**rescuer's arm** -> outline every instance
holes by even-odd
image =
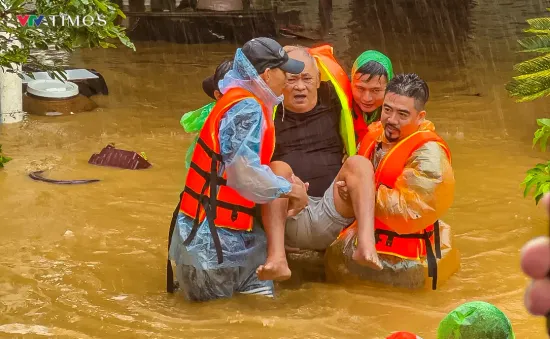
[[[399,234],[418,232],[433,223],[445,213],[453,202],[455,181],[451,165],[442,148],[436,142],[428,142],[413,153],[408,162],[403,172],[398,178],[393,189],[380,185],[376,193],[375,216]]]
[[[235,190],[245,198],[259,204],[265,204],[277,198],[288,194],[292,188],[291,183],[282,177],[275,175],[269,167],[260,163],[260,156],[261,138],[263,131],[263,117],[261,106],[254,99],[246,99],[239,102],[228,111],[221,120],[219,137],[221,152],[227,175],[227,185]]]

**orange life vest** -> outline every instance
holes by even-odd
[[[324,44],[319,46],[308,49],[309,53],[316,59],[321,75],[322,80],[326,80],[331,82],[335,90],[342,108],[340,116],[340,134],[343,140],[346,150],[347,156],[352,156],[356,154],[357,146],[354,128],[352,110],[353,99],[351,89],[351,84],[348,76],[342,67],[335,58],[333,54],[333,47],[327,44]]]
[[[319,46],[313,47],[309,49],[309,53],[320,60],[328,69],[330,73],[335,79],[343,91],[347,100],[347,106],[351,108],[353,102],[351,88],[351,84],[348,75],[334,57],[333,54],[333,47],[327,44],[324,44]]]
[[[214,107],[201,130],[192,158],[180,204],[180,211],[195,220],[193,229],[184,244],[189,244],[203,221],[207,218],[217,251],[219,264],[223,261],[217,235],[216,227],[223,227],[243,231],[249,231],[253,228],[254,217],[257,213],[255,203],[246,199],[233,189],[227,186],[226,182],[227,178],[224,170],[219,176],[223,163],[220,152],[219,135],[219,125],[224,113],[241,100],[252,98],[258,101],[262,105],[264,128],[260,152],[260,163],[267,166],[271,159],[275,146],[275,132],[270,110],[248,91],[238,88],[233,88],[223,95]]]
[[[432,279],[432,288],[436,290],[437,280],[437,264],[436,257],[441,258],[439,231],[439,225],[437,221],[433,224],[429,225],[422,231],[408,234],[398,234],[380,220],[375,217],[375,225],[376,247],[378,253],[391,255],[410,260],[419,260],[423,257],[427,257],[429,274]],[[402,173],[408,160],[413,152],[429,141],[435,141],[443,148],[450,162],[451,158],[450,149],[443,139],[432,131],[417,131],[397,143],[385,156],[379,164],[375,172],[375,180],[376,190],[381,185],[393,188],[397,179]],[[369,130],[361,142],[358,154],[372,159],[375,148],[378,144],[377,139],[383,132],[383,128]],[[432,241],[435,245],[435,256],[431,246]]]

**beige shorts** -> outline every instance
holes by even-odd
[[[334,181],[322,197],[309,197],[309,202],[307,207],[296,216],[287,218],[285,232],[285,245],[291,247],[303,249],[318,250],[325,250],[338,236],[342,229],[348,226],[354,222],[355,218],[345,218],[338,213],[335,206],[333,190]]]

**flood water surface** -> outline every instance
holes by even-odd
[[[523,292],[527,282],[519,267],[519,249],[528,239],[546,233],[546,217],[530,198],[523,198],[520,184],[527,169],[545,159],[544,154],[530,148],[537,117],[549,116],[548,100],[519,105],[509,98],[503,86],[512,77],[512,65],[525,56],[515,53],[518,34],[526,18],[543,16],[547,2],[524,0],[499,4],[488,1],[478,4],[447,0],[442,2],[372,1],[334,1],[333,12],[319,16],[332,18],[332,22],[319,22],[317,3],[295,2],[293,6],[303,10],[303,19],[313,28],[319,27],[349,70],[354,58],[365,49],[379,49],[390,55],[396,72],[417,72],[429,83],[431,94],[427,115],[451,147],[457,185],[454,205],[442,219],[453,227],[455,246],[461,251],[462,269],[436,291],[413,292],[394,289],[308,283],[297,289],[279,289],[276,300],[241,297],[195,305],[165,293],[167,236],[170,219],[185,179],[185,152],[192,138],[178,124],[182,114],[209,102],[201,89],[201,82],[223,58],[231,58],[235,45],[177,45],[166,43],[137,43],[137,53],[125,49],[78,51],[69,61],[72,66],[96,69],[106,78],[110,94],[94,98],[101,107],[93,112],[53,118],[31,116],[26,124],[0,126],[0,141],[6,154],[14,158],[0,174],[0,337],[51,336],[65,338],[384,338],[392,331],[409,330],[427,339],[434,339],[438,322],[454,307],[471,300],[487,300],[502,309],[512,321],[517,338],[544,338],[544,321],[528,315],[523,306]],[[88,165],[87,160],[110,142],[117,147],[146,153],[154,167],[140,172]],[[46,170],[45,176],[58,179],[102,179],[99,183],[76,186],[53,185],[30,180],[26,175],[33,170]]]

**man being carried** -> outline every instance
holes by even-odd
[[[295,174],[309,184],[309,202],[307,207],[296,215],[288,215],[289,200],[283,197],[262,206],[262,216],[268,240],[268,257],[266,263],[258,268],[258,275],[261,280],[287,280],[291,275],[285,255],[285,241],[288,246],[305,249],[324,250],[334,241],[342,229],[357,219],[360,231],[357,249],[352,258],[359,263],[377,269],[382,269],[374,245],[374,198],[373,171],[371,163],[363,157],[351,156],[342,164],[344,145],[340,132],[340,122],[342,106],[333,85],[328,82],[320,82],[320,74],[316,61],[304,47],[289,47],[289,56],[305,63],[305,67],[301,75],[287,75],[287,84],[284,90],[284,106],[278,106],[275,120],[276,146],[271,166],[274,173],[287,177]],[[349,199],[343,200],[337,193],[337,183],[346,183],[349,188]]]
[[[273,152],[275,135],[272,120],[273,108],[281,102],[280,98],[286,79],[286,72],[298,74],[304,69],[304,63],[289,58],[280,45],[272,39],[258,38],[248,42],[236,52],[233,67],[219,84],[220,91],[223,95],[217,102],[201,130],[193,155],[181,201],[179,214],[171,226],[169,258],[177,262],[177,279],[187,300],[201,301],[224,297],[231,297],[235,292],[268,296],[273,296],[273,281],[259,281],[254,270],[266,259],[265,236],[256,221],[256,204],[265,204],[277,198],[286,197],[298,212],[307,204],[306,185],[294,176],[290,181],[273,173],[268,166]],[[167,289],[169,293],[174,291],[171,262],[168,262]]]

